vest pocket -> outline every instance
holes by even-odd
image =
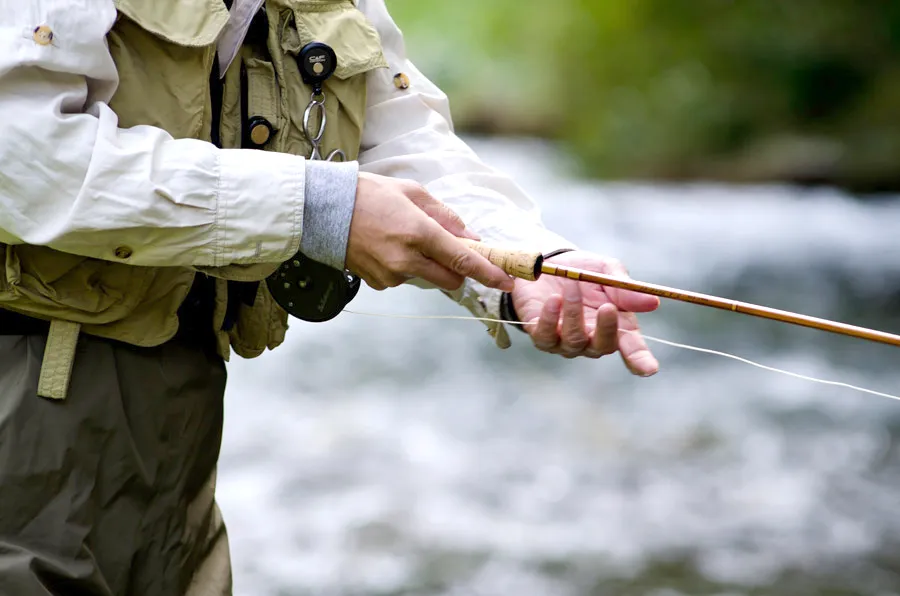
[[[228,13],[221,0],[115,0],[119,13],[117,22],[106,38],[119,73],[120,83],[110,105],[119,117],[121,126],[151,125],[165,129],[176,138],[208,138],[210,101],[208,81],[217,39],[228,20]]]
[[[222,0],[114,0],[117,10],[135,22],[148,32],[176,45],[188,47],[200,47],[212,45],[229,19],[229,14]]]
[[[321,153],[326,155],[335,149],[341,149],[350,161],[357,158],[366,108],[366,73],[377,68],[388,67],[377,32],[362,12],[348,0],[336,0],[332,2],[311,2],[299,0],[287,0],[287,7],[278,10],[278,32],[282,53],[283,84],[286,88],[286,113],[290,122],[290,133],[286,141],[288,152],[309,155],[311,148],[303,129],[303,116],[310,99],[312,89],[303,83],[296,57],[305,45],[314,41],[325,43],[335,51],[337,62],[335,73],[322,85],[325,96],[325,112],[329,123],[321,143]]]
[[[332,2],[314,2],[290,0],[287,3],[290,8],[282,12],[281,36],[282,46],[285,51],[295,56],[304,45],[313,41],[326,42],[335,52],[338,58],[334,76],[338,79],[347,79],[355,75],[380,67],[388,66],[383,54],[378,33],[362,12],[355,7],[349,0],[336,0]]]
[[[144,269],[59,252],[43,246],[23,245],[0,245],[5,249],[4,278],[5,291],[0,300],[17,309],[45,316],[94,324],[103,324],[117,321],[129,315],[142,300],[153,277]]]

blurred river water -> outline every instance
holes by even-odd
[[[662,370],[649,380],[630,376],[616,355],[596,361],[571,361],[538,353],[513,329],[511,350],[497,350],[479,322],[374,318],[346,313],[324,325],[293,323],[285,346],[256,360],[231,362],[218,498],[230,532],[237,596],[335,595],[457,596],[900,595],[900,402],[771,373],[728,359],[651,343]],[[900,200],[861,201],[829,189],[803,190],[782,187],[666,186],[585,182],[568,177],[566,158],[547,145],[528,141],[469,139],[482,158],[512,174],[541,205],[547,224],[587,249],[621,258],[635,278],[900,333]],[[693,305],[664,301],[658,312],[641,317],[644,330],[653,336],[731,353],[796,372],[900,394],[899,349]],[[352,310],[404,314],[467,314],[439,293],[408,287],[379,293],[363,288]]]

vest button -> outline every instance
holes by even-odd
[[[114,251],[115,256],[120,259],[125,260],[131,257],[133,253],[132,248],[125,246],[119,246]]]
[[[404,90],[410,88],[410,81],[407,75],[401,72],[394,75],[393,80],[394,84],[397,89]]]
[[[271,139],[275,132],[274,128],[268,120],[260,116],[254,116],[247,122],[248,138],[249,142],[252,148],[260,148],[266,145]]]

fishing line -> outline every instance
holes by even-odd
[[[655,337],[640,333],[643,338],[649,341],[677,348],[729,358],[767,371],[776,373],[815,383],[844,388],[863,393],[900,401],[900,396],[889,394],[842,382],[828,380],[793,372],[762,364],[730,353],[699,347]],[[496,319],[465,316],[439,315],[403,315],[397,314],[364,312],[345,309],[346,313],[363,316],[387,318],[429,320],[452,320],[498,322],[505,324],[526,326],[534,323],[501,321]],[[639,334],[639,332],[630,330],[620,330],[621,332]]]

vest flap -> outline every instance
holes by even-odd
[[[282,33],[283,49],[296,55],[305,44],[315,41],[327,44],[335,51],[338,63],[334,74],[335,78],[344,79],[377,68],[389,66],[383,54],[381,42],[378,33],[362,12],[350,0],[326,2],[299,2],[295,0],[288,3],[293,6],[294,20],[294,28],[288,26]]]
[[[177,45],[202,47],[213,44],[228,21],[229,13],[221,0],[115,0],[116,7],[123,14],[151,33]]]

